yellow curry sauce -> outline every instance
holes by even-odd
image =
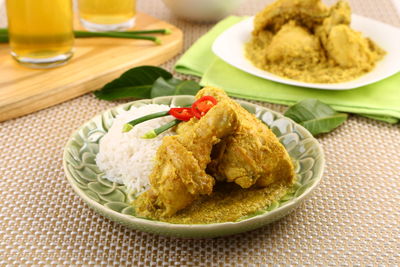
[[[160,221],[163,221],[171,223],[190,224],[204,224],[211,223],[234,222],[244,217],[255,213],[270,206],[273,202],[280,199],[292,189],[291,184],[275,183],[267,187],[261,188],[255,188],[245,189],[233,183],[217,183],[212,194],[208,196],[203,196],[202,198],[197,200],[185,209],[168,218],[160,218]]]

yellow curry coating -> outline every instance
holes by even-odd
[[[333,83],[346,81],[354,79],[372,70],[375,66],[377,61],[381,60],[386,52],[368,38],[350,28],[351,16],[351,9],[347,2],[340,1],[330,8],[326,7],[320,0],[278,0],[272,4],[268,6],[255,17],[254,28],[251,41],[245,45],[246,55],[255,66],[281,76],[306,82],[319,83]]]
[[[164,137],[161,146],[158,148],[155,160],[156,164],[150,176],[151,189],[147,191],[138,197],[136,201],[136,211],[143,216],[154,217],[167,217],[173,214],[189,205],[197,198],[201,195],[211,194],[215,182],[214,178],[205,172],[207,166],[211,160],[210,154],[214,145],[221,141],[222,138],[233,132],[236,127],[236,114],[232,108],[224,103],[218,103],[197,123],[187,131],[177,135]]]
[[[236,220],[250,212],[254,212],[280,198],[294,182],[294,168],[290,158],[285,149],[270,129],[253,115],[227,96],[223,90],[211,87],[205,87],[197,93],[196,98],[209,95],[217,99],[218,103],[204,116],[199,120],[194,118],[187,122],[180,123],[177,129],[177,135],[164,137],[162,144],[157,150],[155,166],[150,176],[151,188],[136,199],[134,203],[138,215],[176,223],[194,223]],[[220,184],[235,184],[240,186],[227,187]],[[216,182],[221,190],[214,191]],[[235,212],[229,210],[236,206]]]
[[[289,156],[284,147],[279,141],[272,131],[261,121],[242,107],[236,102],[227,96],[223,90],[212,87],[205,87],[196,95],[196,99],[208,95],[212,96],[220,102],[228,102],[237,115],[237,127],[234,132],[222,139],[222,141],[214,147],[212,154],[212,160],[208,167],[207,172],[220,181],[234,182],[244,188],[248,188],[254,185],[264,187],[278,180],[293,181],[294,177],[293,165]]]

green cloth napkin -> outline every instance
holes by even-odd
[[[257,77],[235,68],[226,63],[213,54],[211,47],[215,39],[226,29],[244,19],[243,17],[239,17],[231,16],[221,21],[207,33],[198,40],[177,62],[175,69],[178,72],[202,77],[200,84],[214,86],[224,89],[231,96],[242,98],[281,104],[291,105],[305,98],[316,98],[330,105],[336,110],[345,112],[354,113],[390,123],[395,123],[399,121],[400,117],[400,72],[379,82],[351,90],[322,90],[300,87],[278,83]]]

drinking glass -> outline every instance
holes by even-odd
[[[79,0],[78,5],[80,21],[83,26],[90,31],[122,31],[134,26],[135,22],[136,8],[136,0]]]
[[[7,0],[6,5],[8,17],[8,22],[9,42],[11,50],[11,54],[17,61],[23,65],[34,68],[48,68],[58,66],[66,63],[73,55],[72,49],[74,40],[73,27],[73,21],[72,0]]]

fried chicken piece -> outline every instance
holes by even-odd
[[[137,198],[136,203],[136,213],[142,216],[153,217],[167,217],[186,207],[201,195],[206,195],[211,194],[215,182],[214,178],[205,172],[207,166],[211,160],[210,154],[213,146],[235,130],[237,125],[236,114],[232,107],[225,102],[220,102],[215,106],[203,117],[191,127],[175,136],[170,136],[164,137],[162,145],[158,148],[155,160],[156,164],[150,176],[151,188]]]
[[[322,22],[323,19],[329,15],[329,9],[319,0],[277,0],[256,15],[254,22],[254,29],[252,33],[256,37],[259,33],[266,30],[268,31],[277,32],[285,24],[291,20],[296,20],[301,24],[309,28],[318,23]]]
[[[306,64],[314,64],[319,62],[323,56],[319,40],[317,37],[309,33],[305,28],[298,26],[295,21],[291,21],[283,26],[272,39],[271,43],[265,49],[265,59],[270,62],[287,64],[301,68]]]
[[[322,45],[326,46],[329,35],[333,27],[342,24],[346,25],[350,25],[351,21],[351,9],[349,5],[346,1],[339,1],[331,7],[329,12],[329,16],[324,19],[321,25],[316,25],[315,30],[315,34],[320,38]]]
[[[227,102],[237,115],[237,129],[231,134],[226,137],[218,144],[214,148],[212,152],[212,160],[207,169],[208,173],[214,176],[217,180],[231,182],[235,182],[243,188],[248,188],[253,185],[260,186],[266,186],[278,180],[284,180],[290,182],[294,181],[294,168],[290,158],[284,147],[279,141],[272,131],[263,123],[233,100],[229,98],[223,90],[211,87],[205,87],[197,93],[196,99],[209,94],[214,97],[220,102]]]
[[[361,68],[366,71],[371,70],[375,66],[375,62],[381,59],[385,53],[385,52],[369,39],[363,37],[363,36],[360,32],[356,32],[346,25],[339,25],[333,27],[329,35],[326,45],[326,49],[328,52],[330,58],[339,65],[346,68],[355,67]],[[346,46],[346,50],[342,48]]]
[[[385,52],[369,39],[364,37],[361,33],[350,28],[351,16],[351,9],[348,3],[344,1],[339,1],[331,8],[329,17],[325,18],[321,26],[316,27],[316,34],[320,39],[322,44],[325,48],[328,58],[340,66],[346,68],[356,67],[361,68],[367,71],[371,70],[374,66],[376,61],[380,60],[384,56]]]

